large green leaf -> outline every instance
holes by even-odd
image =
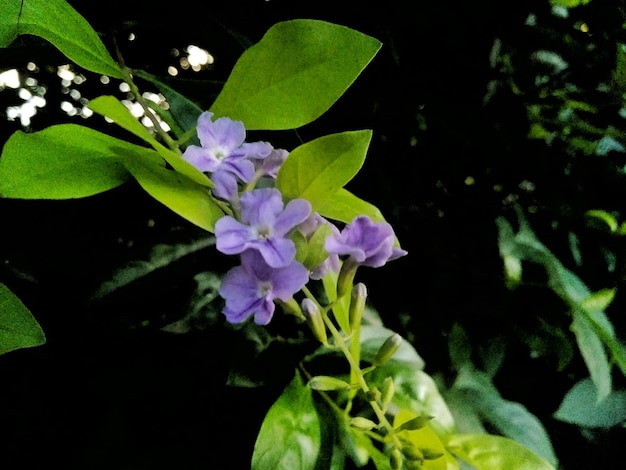
[[[449,437],[446,443],[446,447],[452,454],[470,464],[477,470],[554,470],[553,466],[540,457],[514,441],[505,437],[483,434],[457,434]]]
[[[27,308],[4,284],[0,283],[0,355],[17,349],[38,346],[44,344],[46,340],[43,332],[40,326]]]
[[[15,132],[6,143],[0,158],[0,196],[7,198],[32,199],[62,199],[86,197],[117,187],[129,179],[130,175],[123,165],[122,160],[129,159],[145,160],[157,163],[163,161],[155,151],[120,140],[86,127],[73,124],[61,124],[33,133]]]
[[[618,425],[626,420],[626,390],[614,391],[598,403],[596,396],[596,390],[593,382],[589,379],[583,379],[576,384],[568,391],[558,409],[554,415],[556,419],[581,426],[593,428],[598,427],[603,428],[607,428]]]
[[[169,170],[157,164],[148,161],[134,160],[129,159],[124,162],[128,170],[144,190],[154,198],[187,220],[208,231],[213,232],[215,222],[224,215],[222,211],[213,200],[207,188],[197,183],[181,173]]]
[[[252,460],[252,470],[259,470],[271,469],[276,470],[306,470],[315,468],[321,442],[319,418],[314,405],[311,389],[304,385],[301,377],[297,374],[269,410],[263,422],[255,444]]]
[[[382,45],[378,40],[346,27],[317,20],[298,19],[278,23],[270,28],[260,42],[244,52],[237,62],[223,89],[210,109],[218,116],[224,116],[243,121],[248,129],[262,129],[275,130],[296,128],[311,122],[324,113],[348,88],[372,59]]]
[[[87,70],[117,78],[123,79],[124,75],[109,53],[97,34],[86,20],[64,0],[5,0],[0,3],[0,47],[7,47],[18,35],[25,34],[39,36],[50,42],[72,61]]]
[[[289,155],[278,172],[276,186],[287,200],[298,198],[305,198],[310,202],[314,211],[320,210],[333,196],[340,189],[355,176],[363,164],[371,138],[372,132],[368,130],[360,130],[328,135],[319,138],[295,148]]]

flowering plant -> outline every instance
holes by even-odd
[[[270,132],[297,128],[315,120],[332,106],[373,58],[381,45],[377,40],[346,27],[315,20],[294,20],[278,23],[240,57],[229,78],[207,112],[154,78],[115,61],[85,20],[64,1],[35,0],[1,6],[0,46],[8,46],[18,34],[36,34],[48,40],[80,67],[125,81],[154,124],[151,131],[136,120],[119,100],[107,95],[89,101],[90,110],[111,120],[133,136],[126,141],[75,123],[55,125],[36,133],[16,132],[5,145],[0,160],[0,195],[5,198],[32,199],[64,199],[91,196],[134,180],[150,195],[189,222],[215,235],[215,250],[233,259],[219,286],[225,320],[231,325],[269,325],[279,317],[290,326],[292,334],[287,340],[308,345],[277,399],[268,411],[256,439],[251,464],[254,469],[339,468],[370,465],[379,469],[454,469],[466,462],[479,469],[502,468],[550,469],[553,465],[513,440],[499,436],[458,432],[452,414],[417,352],[400,335],[384,327],[368,305],[366,285],[356,280],[359,268],[378,268],[407,255],[379,209],[344,188],[362,167],[372,134],[369,130],[354,130],[323,136],[289,150],[276,148],[268,141],[248,142],[246,130]],[[18,331],[2,352],[43,343],[44,338],[27,312],[3,286],[0,307],[15,312],[9,331]],[[137,89],[136,75],[152,82],[173,103],[163,119],[172,123],[168,133]],[[195,113],[192,126],[185,126],[191,109]],[[19,331],[20,324],[29,328],[26,335]]]

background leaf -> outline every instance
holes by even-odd
[[[319,117],[340,97],[372,59],[382,45],[378,40],[346,27],[317,20],[299,19],[278,23],[270,28],[262,39],[243,54],[237,62],[223,89],[210,109],[217,116],[224,116],[243,121],[248,129],[260,129],[275,130],[296,128],[311,122]]]
[[[88,70],[124,80],[124,75],[105,47],[98,35],[86,20],[64,0],[9,0],[0,3],[0,47],[6,47],[11,44],[18,34],[28,34],[38,36],[50,42],[68,58],[80,66]]]
[[[4,284],[0,283],[0,355],[17,349],[38,346],[46,343],[45,336],[40,326],[30,312],[19,299]]]
[[[596,392],[594,384],[591,379],[583,379],[573,386],[566,394],[554,417],[559,420],[585,427],[601,427],[608,428],[617,425],[626,420],[626,391],[614,391],[598,403],[596,397]]]
[[[310,202],[314,212],[321,207],[341,188],[354,177],[363,164],[371,138],[372,132],[368,130],[360,130],[328,135],[319,138],[295,148],[289,155],[278,172],[276,186],[282,193],[285,199],[304,198]]]
[[[447,449],[456,456],[470,464],[477,470],[554,470],[554,467],[544,460],[524,447],[512,440],[504,437],[484,434],[457,434],[450,437],[446,443]]]
[[[47,128],[39,132],[29,134],[19,131],[13,134],[5,144],[0,161],[0,196],[7,198],[32,199],[63,199],[87,197],[116,187],[127,181],[130,176],[122,163],[122,159],[136,159],[150,161],[158,165],[162,161],[158,154],[152,150],[117,139],[89,128],[73,124],[62,124]]]
[[[263,422],[254,447],[254,452],[252,460],[252,469],[257,470],[273,469],[278,470],[291,470],[295,469],[304,470],[315,468],[321,441],[319,419],[313,401],[311,389],[305,386],[297,373],[293,379],[269,410]]]

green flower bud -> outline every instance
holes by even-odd
[[[326,329],[322,315],[317,304],[310,299],[304,298],[301,304],[302,311],[310,328],[314,335],[322,344],[327,345],[327,334]]]
[[[376,427],[377,425],[375,422],[369,419],[357,416],[350,419],[350,426],[363,431],[368,431]]]
[[[390,456],[390,464],[392,469],[395,470],[401,470],[403,466],[404,459],[402,453],[398,448],[394,448],[391,453]]]
[[[409,430],[416,430],[424,428],[434,416],[421,415],[403,423],[395,429],[396,431]]]
[[[350,293],[352,288],[354,278],[359,265],[350,257],[344,261],[342,265],[338,276],[337,285],[337,298],[340,298]]]
[[[411,443],[405,441],[405,445],[402,448],[402,452],[405,458],[410,461],[416,461],[421,463],[424,459],[424,456],[421,450]]]
[[[396,333],[391,336],[387,338],[378,351],[373,361],[373,366],[379,366],[387,362],[397,351],[403,342],[403,338],[398,334]]]
[[[379,389],[375,387],[372,387],[366,394],[366,398],[367,396],[368,401],[373,402],[380,402],[380,400],[382,395]]]
[[[352,388],[352,385],[340,379],[334,377],[328,376],[315,376],[309,380],[308,385],[311,389],[321,391],[346,390]]]
[[[445,454],[441,452],[433,449],[424,448],[420,449],[423,455],[425,460],[434,460],[439,458],[443,456]]]
[[[380,402],[381,402],[381,407],[385,412],[392,400],[395,393],[395,385],[391,377],[387,377],[383,383]]]
[[[354,331],[360,326],[365,306],[367,295],[367,289],[364,283],[358,283],[352,289],[350,306],[349,311],[349,315],[351,330]]]

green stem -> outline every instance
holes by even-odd
[[[365,379],[359,364],[352,355],[349,348],[344,340],[344,338],[327,315],[327,311],[323,310],[323,318],[326,326],[331,333],[337,346],[343,353],[351,368],[351,376],[355,377],[360,388],[367,398],[369,394],[370,388]],[[393,427],[385,415],[385,413],[376,401],[368,399],[371,407],[378,419],[380,424],[384,427],[393,443],[396,447],[401,448],[402,445]],[[360,324],[357,328],[360,329]]]

